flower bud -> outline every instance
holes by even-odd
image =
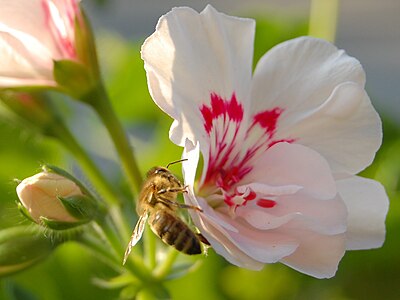
[[[30,227],[21,226],[19,227],[15,227],[4,229],[0,231],[0,276],[11,274],[27,268],[47,257],[57,245],[37,232],[34,228]]]
[[[77,226],[81,224],[86,223],[93,219],[97,213],[97,203],[89,194],[86,189],[82,186],[70,175],[64,171],[54,167],[46,166],[43,171],[31,177],[24,179],[16,188],[20,203],[19,209],[29,218],[36,223],[44,225],[53,229],[65,229]]]
[[[20,91],[8,90],[2,90],[0,93],[0,102],[5,109],[1,111],[2,115],[10,120],[18,123],[22,123],[32,130],[37,130],[46,135],[54,136],[50,130],[55,127],[54,124],[58,124],[60,120],[54,106],[45,94],[36,92],[29,93]]]

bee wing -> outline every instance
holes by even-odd
[[[123,265],[125,264],[128,257],[132,249],[142,237],[146,222],[148,218],[148,213],[146,212],[140,216],[138,221],[134,229],[130,240],[125,252],[123,260]]]

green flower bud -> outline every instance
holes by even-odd
[[[53,229],[60,230],[71,228],[89,222],[97,216],[98,212],[98,207],[97,203],[85,188],[75,179],[71,175],[60,169],[55,167],[45,166],[43,171],[31,177],[24,179],[17,187],[17,192],[20,202],[19,208],[22,213],[30,219],[37,223]]]
[[[0,93],[0,101],[6,109],[1,110],[2,115],[14,121],[22,122],[31,129],[35,129],[47,135],[52,134],[48,131],[59,121],[59,118],[53,106],[47,97],[43,93],[35,92],[30,93],[26,92],[9,90],[2,90]]]
[[[1,230],[0,231],[0,276],[3,276],[23,270],[31,266],[47,257],[57,245],[44,237],[44,236],[38,233],[38,231],[31,227],[21,226],[19,227],[13,227]]]

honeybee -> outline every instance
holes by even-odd
[[[187,159],[182,159],[168,164],[166,168],[158,166],[153,168],[148,171],[146,179],[140,192],[136,209],[139,217],[124,255],[123,263],[124,265],[132,249],[141,238],[144,230],[147,219],[150,227],[155,234],[160,237],[163,242],[186,254],[193,255],[202,253],[201,243],[208,244],[207,240],[200,234],[195,233],[189,227],[177,214],[177,208],[193,209],[202,212],[202,209],[198,207],[180,203],[176,201],[178,194],[187,192],[186,187],[167,169],[171,165]]]

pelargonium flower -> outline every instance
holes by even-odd
[[[56,86],[53,76],[53,67],[54,61],[66,59],[71,60],[79,60],[77,50],[75,25],[83,21],[78,4],[79,0],[0,0],[0,55],[1,59],[0,68],[0,87],[37,86]]]
[[[365,75],[359,62],[328,42],[310,37],[302,37],[277,45],[263,56],[252,74],[252,61],[255,24],[253,20],[228,16],[218,12],[209,5],[200,14],[189,8],[177,8],[160,18],[155,32],[145,41],[142,50],[151,95],[158,106],[174,119],[170,132],[171,141],[185,148],[183,156],[189,159],[183,165],[185,183],[189,186],[185,199],[188,204],[201,206],[203,213],[190,212],[194,223],[218,253],[237,266],[258,270],[268,263],[280,262],[309,275],[320,278],[333,277],[339,262],[346,250],[381,247],[386,232],[384,222],[388,207],[388,200],[384,189],[378,182],[355,175],[371,163],[381,143],[381,122],[364,89]],[[195,186],[195,176],[201,152],[203,163],[202,174]]]

